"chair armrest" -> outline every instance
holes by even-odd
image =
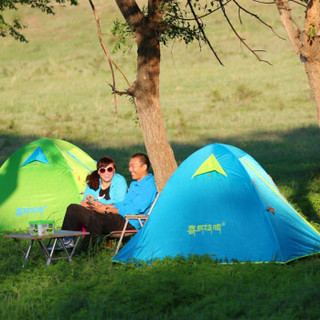
[[[125,215],[126,218],[131,219],[141,219],[145,220],[149,218],[149,215]]]

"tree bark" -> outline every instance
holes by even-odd
[[[304,29],[302,32],[292,18],[291,11],[288,0],[274,0],[279,12],[281,21],[285,29],[289,39],[296,53],[299,57],[304,66],[305,71],[307,75],[310,87],[316,104],[318,124],[320,127],[320,4],[319,0],[308,0],[305,19]]]
[[[301,54],[302,57],[305,62],[304,63],[305,70],[308,77],[309,83],[315,99],[317,107],[317,113],[318,123],[320,127],[320,4],[319,0],[309,0],[307,5],[307,9],[305,21],[305,28],[304,33],[301,38],[302,45]]]
[[[137,108],[137,112],[143,135],[145,146],[152,165],[158,190],[161,191],[172,174],[176,170],[177,166],[173,151],[166,137],[165,128],[160,107],[159,81],[160,71],[160,57],[159,30],[158,26],[161,19],[161,14],[156,9],[160,0],[153,1],[149,0],[148,17],[145,17],[134,0],[116,0],[118,6],[127,23],[134,28],[138,51],[137,66],[137,73],[136,80],[128,91],[135,97]]]

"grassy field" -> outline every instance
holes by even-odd
[[[219,142],[235,145],[249,153],[267,170],[291,204],[320,230],[320,149],[319,142],[320,134],[316,119],[316,109],[312,100],[304,70],[288,41],[282,40],[252,18],[242,15],[244,25],[237,23],[236,13],[230,13],[239,31],[252,48],[266,50],[260,56],[272,64],[258,62],[237,40],[221,16],[216,15],[207,21],[209,38],[226,66],[220,66],[206,47],[199,48],[197,44],[187,46],[177,42],[163,48],[161,70],[161,104],[168,137],[179,163],[194,151],[208,143]],[[112,251],[101,245],[93,255],[75,258],[72,264],[62,261],[46,268],[38,250],[36,257],[25,269],[21,268],[22,256],[12,241],[0,237],[0,319],[275,319],[320,319],[320,262],[318,258],[303,260],[284,266],[269,264],[249,264],[219,265],[206,257],[168,260],[140,268],[111,264]],[[48,16],[29,10],[15,12],[29,25],[25,32],[30,44],[22,44],[9,39],[1,39],[0,62],[0,164],[25,144],[42,137],[59,138],[76,144],[96,159],[104,155],[115,157],[120,172],[130,181],[126,163],[133,152],[144,151],[142,135],[132,104],[124,98],[119,98],[118,121],[115,122],[113,99],[108,83],[112,81],[107,61],[99,45],[95,21],[88,3],[81,0],[78,7],[56,7],[57,16]],[[103,29],[105,43],[111,52],[114,42],[110,34],[113,19],[120,15],[113,1],[98,0],[96,5]],[[117,52],[112,56],[132,83],[136,66],[134,46],[126,53]],[[276,11],[272,6],[261,7],[257,4],[252,6],[281,36],[285,36]],[[125,88],[124,82],[119,79],[119,89]],[[303,12],[298,10],[295,16],[303,18]]]

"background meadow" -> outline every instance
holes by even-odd
[[[269,29],[251,17],[242,14],[243,24],[238,23],[237,14],[230,9],[230,15],[239,32],[253,49],[262,49],[260,56],[271,64],[260,62],[236,39],[220,13],[206,20],[209,38],[225,66],[220,66],[208,48],[195,43],[187,46],[176,41],[162,48],[161,77],[161,104],[168,137],[179,163],[197,149],[209,143],[218,142],[234,145],[249,153],[267,170],[291,204],[320,231],[320,163],[319,130],[316,118],[316,109],[311,97],[306,75],[289,42],[278,37]],[[39,251],[26,268],[21,268],[22,256],[12,241],[0,237],[0,318],[19,319],[191,319],[253,319],[320,319],[318,304],[320,296],[319,258],[315,258],[296,262],[285,266],[270,264],[249,264],[219,265],[207,258],[171,259],[140,268],[111,264],[112,250],[102,245],[87,257],[78,257],[70,264],[64,261],[58,262],[46,269]],[[56,6],[56,15],[51,17],[29,9],[7,14],[21,17],[29,27],[23,31],[30,43],[24,44],[8,38],[1,38],[0,63],[0,164],[25,144],[42,137],[65,139],[79,146],[95,159],[109,154],[117,160],[119,171],[130,181],[127,165],[128,159],[133,152],[144,151],[143,140],[134,107],[126,97],[118,97],[118,114],[116,123],[112,94],[108,83],[112,82],[107,60],[100,47],[95,21],[88,2],[80,0],[78,7]],[[121,16],[113,1],[97,0],[95,4],[101,23],[107,48],[111,53],[115,43],[110,31],[113,19]],[[128,52],[112,52],[112,57],[131,82],[135,81],[136,49],[133,42]],[[253,4],[249,6],[272,26],[277,34],[286,37],[274,6]],[[303,12],[298,6],[294,16],[303,20]],[[119,89],[126,89],[125,82],[118,77]]]

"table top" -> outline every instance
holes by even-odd
[[[53,234],[47,235],[41,235],[43,236],[35,235],[31,235],[30,233],[18,234],[10,234],[4,235],[4,237],[20,239],[27,239],[32,240],[43,239],[58,238],[72,236],[77,236],[88,235],[91,233],[87,232],[80,231],[60,230],[55,230]]]

